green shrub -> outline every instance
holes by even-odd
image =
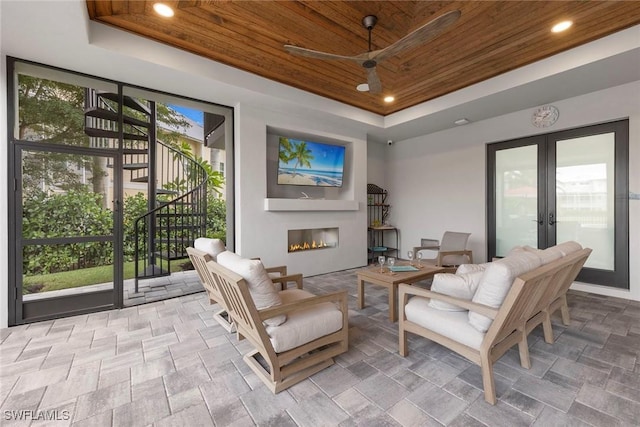
[[[82,189],[75,192],[47,194],[43,192],[32,193],[23,203],[23,238],[28,239],[79,236],[92,236],[111,235],[113,231],[113,211],[102,208],[102,195]],[[62,245],[29,245],[24,247],[23,262],[24,274],[28,275],[59,272],[80,268],[113,264],[113,248],[105,242],[90,242],[88,243],[74,243]]]
[[[132,261],[135,257],[135,220],[146,213],[148,209],[148,202],[145,196],[141,191],[134,196],[127,196],[124,201],[123,218],[123,249],[125,261]]]
[[[218,198],[216,198],[214,194],[209,193],[207,197],[207,221],[206,225],[207,233],[207,237],[222,239],[226,244],[226,200]]]

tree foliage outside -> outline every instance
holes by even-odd
[[[18,139],[25,140],[34,140],[71,145],[89,145],[89,137],[84,134],[84,88],[78,86],[20,74],[19,78],[18,93],[19,98]]]

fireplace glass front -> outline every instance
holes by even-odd
[[[288,252],[296,252],[320,249],[334,248],[338,246],[338,227],[334,228],[324,228],[306,229],[288,230]]]

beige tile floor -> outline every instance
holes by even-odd
[[[408,358],[397,354],[397,324],[389,323],[386,290],[376,287],[367,287],[367,308],[356,310],[356,280],[354,270],[306,278],[305,288],[320,293],[347,288],[350,296],[350,350],[336,359],[336,364],[278,395],[272,395],[242,361],[242,354],[250,350],[247,341],[239,342],[211,319],[214,309],[202,293],[115,310],[38,323],[0,330],[0,424],[4,426],[241,426],[245,425],[276,426],[421,426],[442,425],[465,426],[640,426],[640,303],[574,292],[568,295],[573,324],[566,328],[555,318],[556,344],[545,344],[537,330],[530,337],[532,369],[521,369],[514,348],[495,364],[499,402],[493,407],[483,400],[479,368],[444,348],[418,336],[411,339]]]

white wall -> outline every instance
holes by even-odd
[[[371,183],[383,188],[386,188],[386,182],[387,160],[388,158],[387,151],[392,148],[384,144],[373,142],[368,142],[367,147],[367,160],[368,164],[367,173],[367,183]]]
[[[421,237],[440,238],[445,230],[471,231],[470,245],[476,262],[486,261],[486,144],[535,134],[543,132],[529,124],[532,110],[522,110],[498,117],[456,128],[398,142],[390,149],[386,169],[386,179],[392,205],[390,221],[401,230],[401,246],[403,254],[418,243]],[[569,99],[552,102],[560,109],[560,119],[545,133],[625,118],[630,118],[630,191],[640,194],[640,81]],[[630,200],[630,291],[583,284],[574,284],[574,288],[596,293],[640,300],[640,200]]]
[[[366,209],[367,149],[365,132],[358,127],[350,128],[336,124],[328,117],[307,117],[270,111],[241,104],[236,111],[236,168],[240,172],[236,187],[236,251],[246,257],[260,256],[266,265],[288,265],[290,272],[300,272],[306,275],[313,275],[366,265]],[[273,212],[264,210],[264,200],[267,196],[266,174],[267,126],[314,135],[318,137],[344,141],[352,145],[353,160],[349,164],[353,166],[344,170],[350,176],[349,200],[358,200],[359,207],[357,211],[315,211]],[[289,229],[339,227],[339,247],[308,252],[287,253],[287,233]]]

